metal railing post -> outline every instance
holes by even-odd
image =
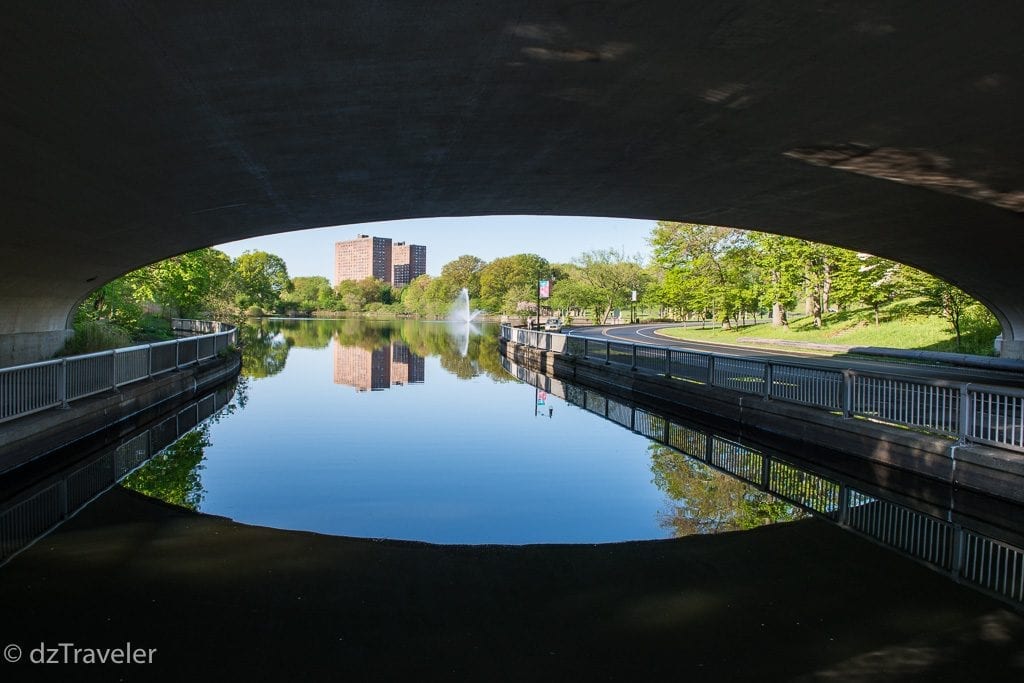
[[[605,364],[610,364],[610,342],[606,341],[605,344]]]
[[[148,379],[152,379],[153,373],[153,344],[149,344],[147,347],[148,368],[147,377]]]
[[[111,369],[110,373],[111,389],[115,391],[117,390],[117,350],[113,349],[111,352]]]
[[[175,344],[175,371],[180,370],[180,342],[176,341]]]
[[[965,543],[964,535],[965,531],[963,527],[958,524],[954,524],[952,531],[953,540],[950,561],[950,568],[951,574],[954,579],[958,579],[962,571],[964,563]]]
[[[637,354],[638,348],[636,344],[631,345],[631,353],[632,357],[631,362],[631,370],[634,371],[637,369]]]
[[[844,418],[851,418],[853,415],[853,390],[854,378],[852,370],[844,369],[842,372],[842,414]]]
[[[763,396],[764,400],[769,400],[771,396],[771,389],[773,381],[773,366],[771,362],[765,362],[765,367],[763,375]]]
[[[68,503],[67,482],[67,478],[65,477],[57,482],[58,499],[57,503],[58,507],[58,514],[60,519],[66,519],[70,511]]]
[[[970,394],[970,385],[965,383],[959,387],[959,393],[958,438],[958,443],[962,445],[968,442],[973,420],[973,404]]]
[[[672,378],[671,353],[671,349],[666,347],[665,352],[665,378]]]
[[[58,397],[61,402],[60,407],[64,409],[69,408],[68,393],[68,381],[67,358],[61,358],[60,371],[58,381]]]
[[[707,371],[707,386],[714,386],[715,384],[714,380],[715,370],[715,355],[707,355],[708,360]]]
[[[847,526],[849,517],[850,492],[848,486],[844,483],[840,483],[839,494],[839,498],[838,523],[842,526]]]

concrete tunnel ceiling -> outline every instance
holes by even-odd
[[[1024,307],[1019,272],[1024,201],[1024,66],[1019,29],[1024,23],[1024,3],[835,1],[828,2],[471,0],[432,3],[208,1],[50,3],[5,2],[0,30],[0,137],[3,147],[3,247],[0,251],[0,364],[44,357],[60,345],[73,306],[94,287],[132,268],[191,249],[268,233],[324,226],[418,217],[535,214],[674,219],[774,231],[862,250],[920,267],[962,286],[994,309],[1004,326],[1007,355],[1024,356]]]

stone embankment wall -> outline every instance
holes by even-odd
[[[594,388],[604,393],[640,404],[656,405],[661,412],[672,411],[745,434],[762,443],[783,439],[792,446],[805,445],[817,455],[826,450],[833,455],[830,465],[842,472],[861,468],[845,467],[843,459],[863,460],[892,469],[910,472],[960,487],[1024,503],[1024,457],[994,448],[959,445],[952,439],[856,418],[847,418],[818,409],[634,371],[624,368],[539,350],[502,340],[503,354],[518,365],[542,372],[554,378]]]

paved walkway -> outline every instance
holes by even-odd
[[[769,349],[737,344],[711,343],[677,339],[658,333],[660,329],[680,327],[678,323],[666,324],[653,324],[579,327],[565,330],[572,336],[580,336],[631,343],[684,348],[702,352],[759,359],[790,359],[803,363],[832,368],[847,368],[873,372],[894,373],[904,377],[911,377],[959,382],[971,382],[1018,388],[1024,388],[1024,364],[1021,373],[979,368],[956,367],[948,365],[913,363],[897,359],[877,360],[847,355],[841,352],[831,355],[803,352],[791,349]]]

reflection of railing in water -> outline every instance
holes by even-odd
[[[64,521],[201,422],[213,415],[231,400],[232,390],[222,388],[187,405],[112,449],[104,450],[101,454],[32,486],[0,505],[0,565],[4,564],[19,552]]]
[[[576,337],[502,326],[502,339],[542,350],[662,376],[813,407],[841,414],[846,417],[861,417],[960,439],[964,443],[978,443],[1015,451],[1024,451],[1024,391],[1010,388],[925,379],[909,380],[880,373],[822,368],[800,363],[738,358],[658,346]]]
[[[1019,605],[1024,604],[1024,549],[979,533],[964,526],[872,495],[844,482],[805,470],[774,454],[760,452],[696,426],[686,424],[603,395],[594,390],[567,383],[519,366],[503,357],[503,366],[509,374],[580,407],[749,483],[785,501],[935,568],[949,573],[953,578]]]

